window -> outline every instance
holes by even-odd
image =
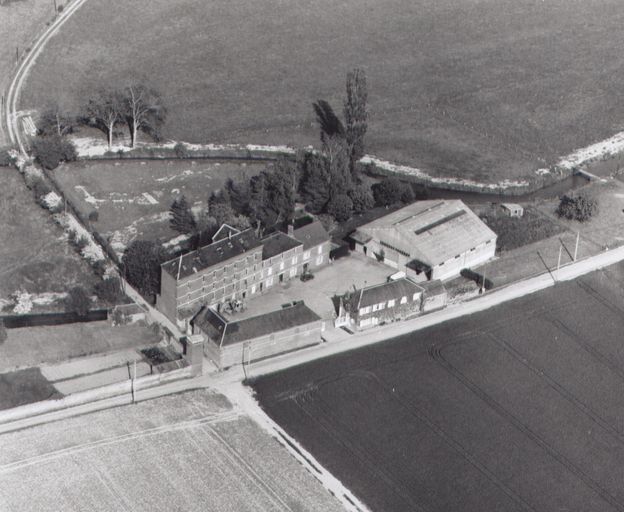
[[[282,270],[283,270],[285,265],[283,261],[281,263],[280,261],[279,269]]]
[[[294,266],[292,269],[291,267],[290,273],[290,277],[292,277],[296,276],[297,272],[297,270]]]
[[[267,275],[270,276],[272,275],[272,269],[270,266],[267,271]]]
[[[388,308],[391,308],[395,306],[395,299],[390,299],[388,302]]]
[[[323,248],[321,244],[318,248],[318,254],[322,254],[322,250]]]
[[[310,251],[305,251],[303,255],[303,259],[306,260],[310,258]]]
[[[417,292],[413,294],[413,296],[412,300],[415,300],[413,301],[417,300],[419,294],[417,293],[419,292]]]
[[[317,257],[316,261],[316,265],[321,265],[323,262],[323,255],[321,255]]]
[[[297,256],[294,256],[292,259],[292,264],[295,265],[296,265],[298,260]]]
[[[407,303],[407,297],[405,296],[403,296],[400,301],[400,304],[404,304]]]
[[[370,306],[368,307],[360,308],[359,310],[359,314],[362,315],[368,314],[370,311]]]
[[[378,310],[382,310],[385,309],[386,304],[385,302],[378,304]]]

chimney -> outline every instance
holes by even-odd
[[[294,236],[294,225],[291,223],[289,223],[287,229],[287,234],[292,237]]]

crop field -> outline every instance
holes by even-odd
[[[118,85],[132,78],[143,78],[160,91],[170,110],[163,136],[195,142],[225,142],[307,144],[319,141],[311,103],[322,97],[341,112],[346,72],[356,66],[365,67],[369,80],[370,125],[367,152],[392,161],[415,165],[435,173],[493,180],[521,175],[556,162],[560,156],[620,132],[624,116],[622,55],[624,14],[620,0],[552,0],[545,2],[526,0],[437,1],[319,0],[309,2],[168,0],[90,0],[70,19],[40,57],[25,88],[20,109],[40,108],[53,99],[75,110],[89,97],[89,92],[105,84]]]
[[[252,512],[261,511],[340,511],[339,503],[276,442],[245,416],[228,404],[222,396],[205,391],[195,391],[69,419],[0,436],[0,509],[14,512],[79,511],[91,510],[117,512],[121,510],[153,512],[188,511]]]
[[[38,206],[33,199],[32,194],[26,187],[21,176],[13,169],[5,169],[2,174],[2,185],[0,189],[0,249],[0,306],[16,291],[25,291],[34,295],[66,292],[72,287],[78,285],[89,287],[96,282],[96,277],[90,267],[69,245],[65,239],[63,231],[53,220],[49,213]]]
[[[130,241],[137,238],[166,241],[180,235],[169,227],[169,210],[173,200],[184,194],[189,202],[196,206],[205,205],[211,192],[222,187],[229,176],[235,179],[253,176],[266,167],[266,163],[252,162],[248,163],[193,160],[135,160],[126,162],[112,161],[84,162],[65,165],[54,171],[54,176],[64,192],[86,217],[93,211],[98,212],[98,220],[92,223],[94,228],[109,240],[120,254]]]
[[[608,512],[624,510],[624,396],[621,391],[624,380],[624,301],[624,265],[620,264],[484,312],[372,346],[261,378],[253,385],[263,408],[373,511],[518,511],[551,512],[556,510]]]

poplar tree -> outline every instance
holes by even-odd
[[[367,88],[366,75],[364,70],[360,68],[356,68],[347,74],[346,85],[346,97],[344,102],[343,113],[345,121],[345,135],[347,146],[349,150],[349,160],[351,172],[354,172],[356,164],[364,154],[364,139],[367,129],[368,112],[367,111]]]

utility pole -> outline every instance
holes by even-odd
[[[562,250],[562,246],[560,244],[559,251],[557,267],[557,273],[556,275],[558,280],[559,276],[559,272],[561,261]]]
[[[54,8],[54,12],[56,16],[57,10],[57,5],[56,0],[53,0]]]
[[[574,255],[574,261],[578,260],[577,259],[578,248],[579,246],[580,232],[577,232],[577,236],[576,241]]]
[[[16,48],[16,66],[19,62],[19,53],[17,45]]]

